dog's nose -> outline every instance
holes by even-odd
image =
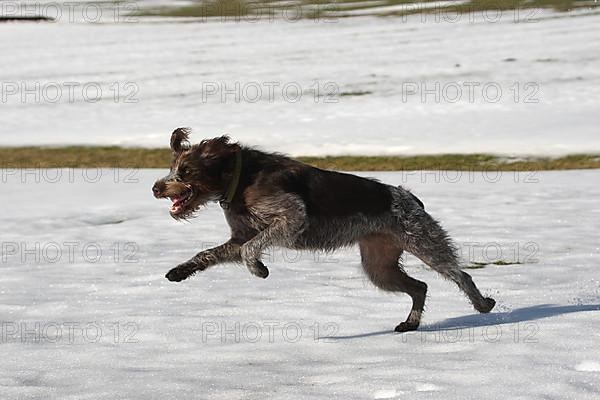
[[[158,197],[160,195],[161,191],[160,185],[157,183],[155,183],[152,188],[152,191],[155,197]]]

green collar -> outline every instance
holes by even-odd
[[[221,207],[225,210],[229,209],[234,196],[238,187],[240,177],[241,173],[242,163],[242,158],[241,149],[236,152],[236,163],[234,169],[233,176],[225,196],[219,203]]]

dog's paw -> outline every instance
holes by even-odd
[[[401,333],[411,331],[416,331],[419,325],[420,324],[416,323],[403,322],[394,328],[395,332]]]
[[[170,281],[175,282],[179,282],[184,280],[190,276],[190,273],[184,269],[179,267],[177,267],[172,269],[164,276]]]
[[[196,272],[196,267],[194,263],[186,262],[170,270],[165,276],[169,281],[175,282],[179,282],[185,280]]]
[[[261,261],[257,260],[256,261],[249,263],[248,264],[248,268],[251,273],[256,276],[264,279],[268,277],[269,273],[268,269]]]
[[[495,300],[490,297],[486,297],[488,298],[484,298],[484,300],[482,304],[478,304],[475,308],[481,313],[488,313],[493,309],[496,304]]]

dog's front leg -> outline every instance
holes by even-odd
[[[166,274],[166,278],[170,281],[178,282],[183,280],[198,272],[220,263],[231,262],[241,262],[242,260],[240,253],[241,245],[237,242],[231,240],[221,245],[204,251],[197,254],[189,260],[172,269]]]
[[[304,215],[293,215],[274,220],[265,230],[261,231],[252,239],[242,245],[241,250],[241,257],[251,273],[259,277],[264,278],[268,276],[269,272],[267,268],[260,260],[263,250],[268,247],[273,246],[292,247],[294,241],[303,228],[305,220]]]

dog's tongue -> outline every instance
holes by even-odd
[[[170,211],[174,213],[176,213],[180,211],[181,207],[180,202],[181,204],[182,199],[181,195],[180,197],[172,197],[171,199],[173,203]]]
[[[171,199],[173,203],[173,205],[175,205],[181,202],[183,197],[184,196],[175,196],[171,198]]]

